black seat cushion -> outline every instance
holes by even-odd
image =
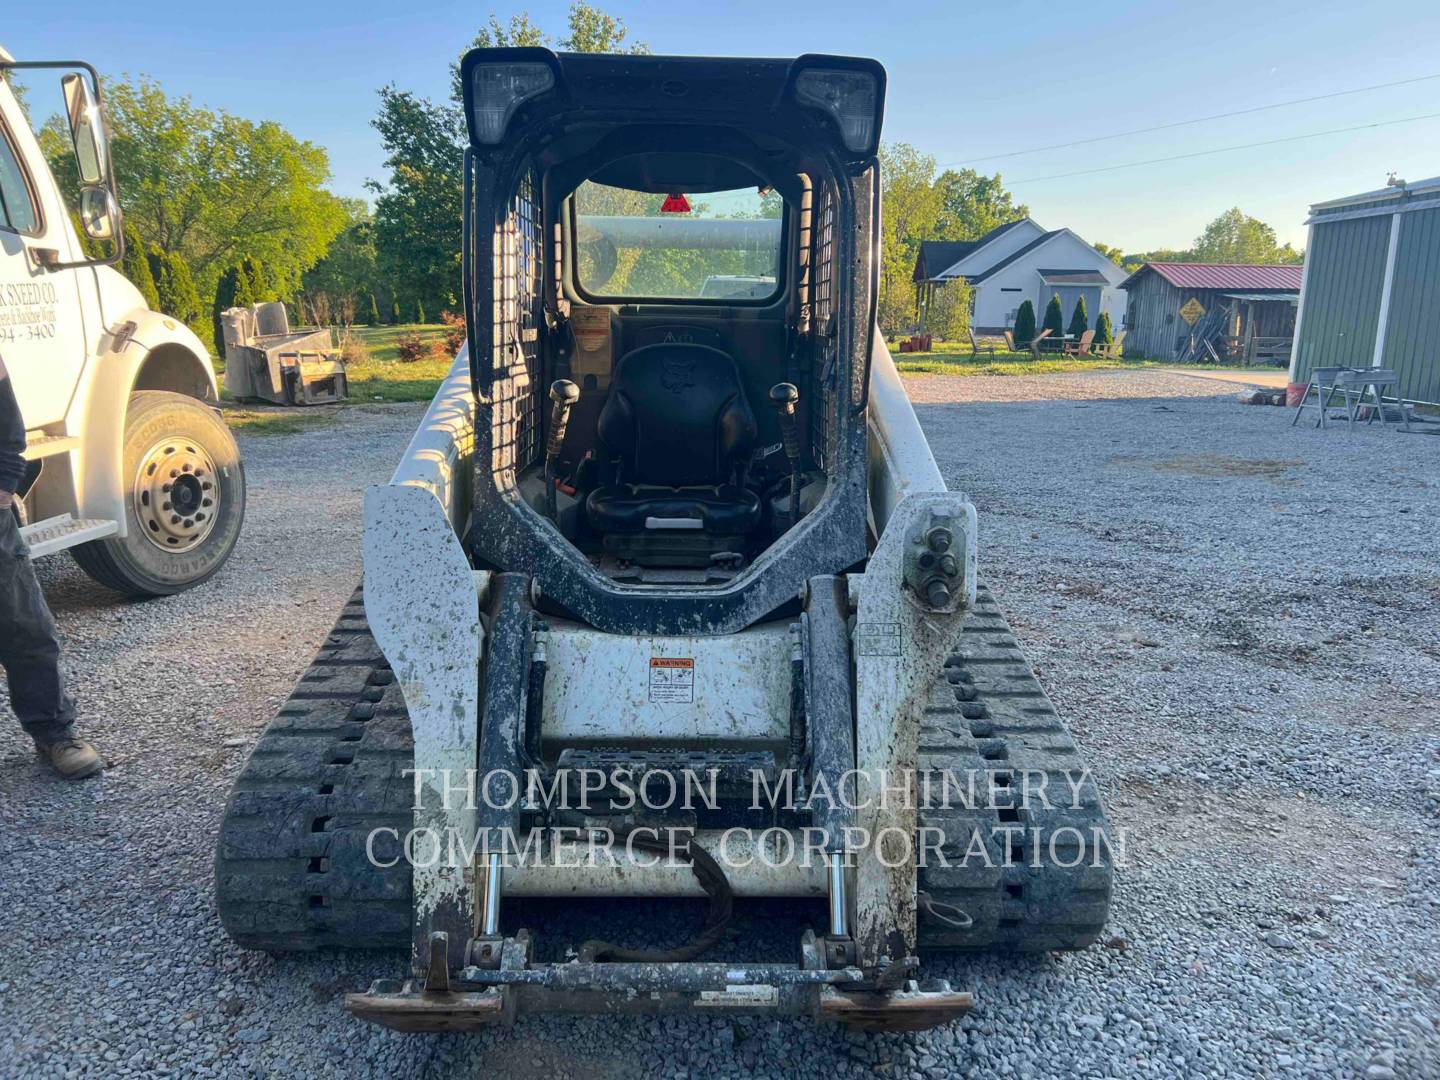
[[[699,518],[706,532],[737,536],[755,529],[760,517],[760,499],[739,484],[756,444],[757,426],[733,358],[716,348],[688,343],[662,343],[635,349],[620,360],[596,426],[601,452],[612,478],[587,499],[587,515],[593,527],[603,532],[643,531],[647,518]]]
[[[705,533],[720,535],[742,536],[754,530],[760,522],[761,502],[758,495],[748,489],[728,485],[715,488],[667,489],[624,487],[599,488],[591,493],[586,502],[587,515],[593,527],[605,533],[645,531],[649,519],[673,520],[678,519],[699,520]]]

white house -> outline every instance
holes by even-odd
[[[1127,295],[1117,287],[1128,276],[1122,269],[1067,228],[1046,231],[1029,217],[998,227],[974,242],[923,241],[914,272],[921,317],[936,289],[956,280],[965,280],[973,288],[971,322],[977,333],[997,334],[1014,326],[1017,312],[1024,300],[1031,300],[1038,325],[1052,296],[1059,294],[1067,326],[1077,300],[1084,295],[1092,327],[1100,312],[1108,312],[1117,330],[1123,323]]]

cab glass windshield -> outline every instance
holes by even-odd
[[[747,189],[687,195],[688,211],[663,211],[668,196],[612,187],[586,181],[575,191],[576,269],[579,291],[594,299],[701,299],[752,303],[770,301],[778,292],[782,237],[782,199],[776,192]]]

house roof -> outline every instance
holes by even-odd
[[[966,280],[972,285],[981,283],[985,280],[1060,234],[1065,230],[1060,229],[1046,232],[1006,257],[978,274],[966,275]]]
[[[1143,265],[1120,284],[1119,288],[1129,288],[1144,272],[1153,271],[1175,287],[1192,289],[1300,291],[1303,269],[1302,265],[1276,265],[1151,262]]]
[[[916,282],[938,279],[939,275],[967,256],[978,250],[1025,221],[1024,217],[993,228],[978,239],[969,241],[922,241],[913,276]]]
[[[1046,269],[1042,268],[1037,270],[1044,284],[1057,285],[1079,285],[1107,284],[1107,278],[1099,270],[1085,269]]]

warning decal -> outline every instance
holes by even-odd
[[[694,658],[652,657],[650,661],[649,686],[649,700],[653,703],[693,703],[694,687]]]

